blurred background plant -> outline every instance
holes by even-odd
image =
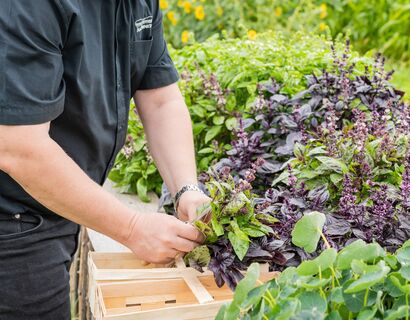
[[[210,37],[234,38],[246,36],[253,40],[257,34],[271,30],[289,34],[300,31],[331,35],[333,39],[348,36],[351,40],[354,48],[363,54],[367,52],[380,52],[391,60],[391,67],[402,72],[393,78],[393,83],[400,88],[405,89],[410,88],[410,82],[402,74],[408,74],[410,67],[410,4],[408,0],[289,0],[285,1],[275,0],[175,0],[161,0],[160,3],[165,15],[164,21],[167,40],[175,48],[203,41]]]

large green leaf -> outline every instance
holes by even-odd
[[[315,158],[321,162],[323,167],[330,171],[332,171],[340,174],[344,174],[348,172],[348,169],[345,163],[338,159],[333,158],[324,156],[318,156]]]
[[[386,253],[381,246],[376,243],[367,244],[362,240],[357,240],[344,248],[339,252],[336,263],[337,267],[341,270],[349,269],[353,260],[358,259],[365,262],[372,261],[380,257],[384,257]]]
[[[301,303],[301,309],[303,310],[307,310],[316,311],[320,313],[324,313],[326,311],[327,307],[327,302],[318,292],[314,291],[306,291],[301,294],[298,297]]]
[[[233,301],[225,311],[225,315],[224,320],[235,320],[238,318],[241,308],[241,306],[244,302],[247,297],[248,293],[255,287],[256,282],[259,277],[260,273],[259,264],[253,263],[248,269],[247,273],[244,279],[241,280],[237,286],[234,294]]]
[[[296,224],[292,232],[292,243],[306,250],[306,252],[311,253],[315,251],[318,243],[321,236],[322,230],[326,220],[325,215],[319,212],[311,212],[302,217]]]
[[[228,238],[230,241],[236,254],[240,260],[243,260],[249,248],[249,240],[247,240],[239,236],[234,232],[230,231],[228,234]]]
[[[211,127],[207,132],[205,136],[205,143],[208,143],[213,139],[221,132],[222,128],[222,126],[213,126],[215,127]]]
[[[384,261],[380,261],[377,266],[378,266],[378,270],[371,272],[363,274],[359,279],[351,283],[347,289],[346,287],[345,293],[350,294],[356,293],[364,290],[369,289],[374,285],[383,282],[390,270],[390,268],[386,265]]]
[[[303,262],[298,266],[297,270],[298,274],[302,276],[315,275],[327,269],[333,265],[336,259],[337,253],[336,249],[331,248],[327,249],[320,254],[320,256],[313,260]]]

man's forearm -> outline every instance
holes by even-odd
[[[173,195],[185,184],[197,184],[196,168],[192,128],[190,116],[183,100],[175,99],[158,106],[154,106],[148,110],[140,111],[140,115],[142,119],[144,126],[150,151],[164,180],[170,191]]]
[[[51,139],[45,139],[28,150],[7,155],[7,161],[8,165],[1,169],[5,171],[25,189],[29,194],[46,207],[64,217],[75,222],[103,233],[120,242],[124,242],[128,236],[135,214],[128,208],[97,184],[93,182],[61,148],[58,144]]]

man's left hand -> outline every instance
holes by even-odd
[[[184,193],[181,197],[179,201],[178,210],[178,218],[183,221],[194,221],[197,217],[197,208],[204,204],[211,202],[211,198],[199,192],[193,191],[189,191]]]

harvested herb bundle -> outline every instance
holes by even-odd
[[[271,226],[275,224],[277,220],[270,215],[257,210],[255,206],[254,197],[251,184],[253,180],[258,162],[245,174],[245,178],[235,181],[231,175],[228,167],[224,168],[218,173],[211,173],[207,185],[212,201],[209,207],[202,210],[210,210],[209,222],[195,221],[196,226],[201,230],[206,237],[205,246],[199,247],[184,258],[190,266],[199,269],[206,266],[214,273],[217,285],[222,286],[225,282],[232,290],[243,277],[241,271],[245,271],[254,262],[284,265],[288,259],[278,250],[284,244],[273,237],[273,231]]]

